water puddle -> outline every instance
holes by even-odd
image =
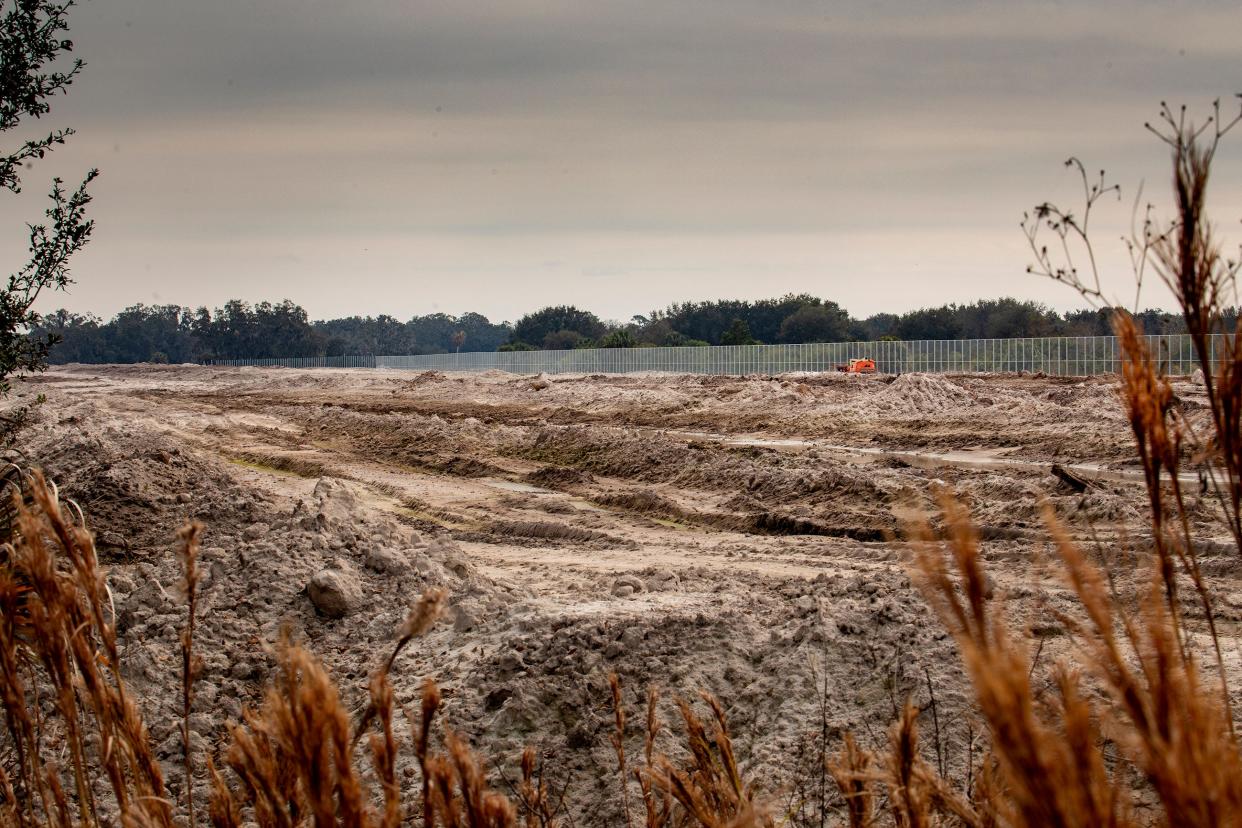
[[[752,446],[782,448],[805,448],[818,446],[816,442],[808,440],[792,438],[777,438],[747,435],[741,436],[698,431],[668,431],[669,436],[709,440],[735,446]]]
[[[725,439],[725,442],[730,445],[743,446],[753,446],[781,448],[809,447],[815,445],[812,442],[798,439],[751,437]]]

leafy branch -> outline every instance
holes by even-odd
[[[85,216],[91,197],[87,188],[99,173],[93,168],[75,189],[67,190],[61,178],[54,178],[45,222],[27,225],[29,257],[26,263],[9,275],[0,293],[0,394],[8,394],[10,376],[41,370],[57,337],[36,338],[29,333],[41,320],[32,307],[45,289],[62,290],[71,283],[69,261],[89,240],[95,223]],[[85,65],[77,57],[64,66],[63,61],[75,46],[66,36],[69,12],[78,3],[74,0],[0,0],[0,132],[12,131],[28,119],[38,120],[50,112],[52,98],[65,94]],[[14,193],[22,192],[21,172],[75,133],[71,128],[52,130],[43,137],[26,140],[14,151],[0,154],[0,186]]]

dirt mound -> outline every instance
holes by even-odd
[[[589,427],[574,426],[568,427],[546,427],[533,432],[513,450],[520,456],[582,470],[602,476],[736,494],[740,488],[750,496],[772,502],[800,500],[824,507],[860,500],[883,504],[902,486],[896,476],[882,479],[857,467],[820,462],[817,458],[782,454],[767,448],[748,446],[736,447],[716,442],[681,440],[662,435],[626,433]]]
[[[241,453],[236,459],[240,462],[250,464],[260,468],[266,468],[289,473],[308,478],[318,478],[331,475],[331,471],[325,464],[315,459],[294,454],[276,454],[250,451]]]
[[[350,483],[322,479],[306,497],[292,504],[240,483],[228,465],[187,451],[169,437],[138,427],[96,427],[90,406],[80,406],[65,422],[44,427],[26,445],[27,457],[57,481],[63,494],[81,505],[98,540],[117,610],[128,680],[141,700],[157,744],[173,738],[176,686],[174,665],[184,608],[176,590],[181,575],[173,552],[176,529],[193,518],[204,521],[198,650],[206,668],[196,690],[202,707],[224,712],[194,725],[209,750],[221,741],[228,718],[239,719],[244,705],[256,703],[273,662],[270,649],[283,627],[310,643],[341,676],[349,677],[373,666],[411,602],[429,585],[448,586],[455,603],[469,599],[478,618],[493,617],[504,602],[480,597],[513,595],[463,564],[461,553],[450,541],[423,538],[392,519],[366,510]],[[308,585],[324,592],[325,571],[349,572],[349,604],[325,616],[308,597]],[[180,788],[179,770],[174,764],[165,767],[176,791]],[[386,566],[394,560],[406,560],[409,567]],[[377,572],[376,560],[387,565]]]
[[[569,489],[594,482],[594,477],[589,473],[577,469],[554,466],[545,466],[527,474],[523,477],[524,481],[536,486],[557,489]]]
[[[196,375],[216,375],[222,372],[227,372],[231,369],[214,366],[200,366],[192,363],[174,364],[143,363],[123,364],[93,364],[70,363],[56,366],[56,370],[77,373],[105,373],[110,376],[131,377],[159,376],[181,379]]]
[[[635,513],[675,519],[682,519],[688,517],[688,512],[669,499],[649,489],[632,489],[620,491],[609,491],[595,497],[594,501],[600,505],[627,510]]]
[[[899,413],[922,414],[936,413],[969,405],[973,400],[970,393],[952,381],[936,374],[910,373],[903,374],[871,396],[870,400],[879,410]]]
[[[690,688],[706,689],[725,701],[742,763],[758,778],[791,779],[791,759],[810,719],[832,730],[870,728],[882,734],[894,700],[918,693],[927,678],[907,662],[910,652],[949,665],[952,646],[918,606],[908,581],[900,574],[880,573],[867,577],[831,577],[778,585],[759,579],[738,584],[748,590],[746,602],[717,610],[676,603],[719,587],[719,583],[694,570],[682,570],[680,579],[665,578],[660,571],[641,570],[630,577],[642,587],[609,600],[610,613],[594,617],[534,618],[470,676],[490,688],[472,713],[475,733],[539,733],[562,778],[611,779],[615,769],[607,674],[618,673],[631,720],[641,721],[647,687],[663,689],[657,713],[667,727],[678,721],[676,699]],[[604,783],[586,795],[598,824],[611,824],[621,817],[617,800]],[[515,762],[524,743],[518,738],[490,742],[506,763]],[[676,738],[666,731],[657,746],[661,750],[674,749]],[[937,690],[942,696],[954,693],[942,683]]]
[[[420,373],[407,383],[410,385],[419,385],[429,383],[440,382],[446,380],[446,376],[442,371],[428,370]]]
[[[197,518],[221,526],[240,525],[251,514],[267,511],[271,505],[239,487],[223,469],[203,463],[172,440],[157,434],[137,434],[116,428],[94,429],[84,423],[89,412],[62,419],[66,427],[50,427],[48,434],[59,434],[59,439],[35,440],[25,448],[29,464],[41,467],[59,486],[62,494],[78,503],[99,535],[116,535],[124,542],[103,543],[105,557],[136,559],[168,548],[172,536],[167,529]]]

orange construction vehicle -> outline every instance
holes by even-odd
[[[876,365],[874,360],[869,358],[851,359],[846,363],[837,365],[837,370],[841,372],[856,374],[871,374],[876,373]]]

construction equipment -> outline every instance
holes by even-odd
[[[851,359],[847,363],[839,364],[836,367],[839,372],[855,374],[871,374],[876,373],[876,365],[874,360],[869,358]]]

